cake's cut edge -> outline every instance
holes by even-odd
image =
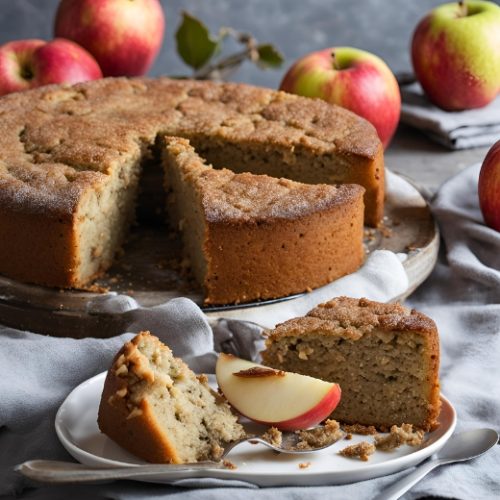
[[[153,463],[181,463],[220,459],[225,444],[245,436],[244,430],[226,402],[209,388],[206,377],[195,375],[181,359],[174,358],[169,348],[148,332],[141,332],[123,346],[116,355],[106,377],[98,414],[98,425],[101,431],[122,447],[135,455]]]
[[[164,137],[164,151],[165,187],[168,192],[169,209],[174,227],[181,229],[185,249],[198,282],[204,287],[206,305],[240,303],[277,298],[311,290],[357,270],[364,261],[365,255],[363,244],[363,187],[355,185],[308,184],[262,174],[238,173],[222,168],[214,169],[200,156],[185,138]]]
[[[439,338],[435,323],[422,313],[407,308],[399,304],[386,304],[368,300],[339,297],[315,308],[304,317],[292,319],[278,325],[268,335],[262,356],[265,364],[274,368],[292,371],[339,383],[343,392],[343,398],[331,417],[348,424],[371,425],[382,431],[388,431],[392,425],[413,424],[415,428],[427,431],[437,428],[441,403],[439,379]]]

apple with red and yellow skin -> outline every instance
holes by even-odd
[[[368,120],[375,128],[383,145],[387,147],[396,129],[400,118],[401,98],[398,84],[393,74],[383,60],[373,54],[359,49],[347,47],[335,47],[326,49],[309,54],[295,62],[286,74],[280,85],[281,90],[303,96],[320,98],[330,103],[338,105],[348,109]]]
[[[461,110],[483,107],[492,101],[500,91],[500,7],[492,2],[472,0],[465,2],[458,2],[441,5],[425,16],[418,24],[413,35],[411,46],[411,56],[415,74],[429,99],[439,107],[445,110]]]
[[[147,73],[159,52],[163,39],[165,24],[165,17],[159,0],[61,0],[57,11],[55,23],[55,36],[71,39],[87,49],[97,60],[105,76],[138,76]]]
[[[102,73],[95,59],[84,49],[72,41],[60,39],[56,39],[50,42],[36,39],[30,39],[10,42],[0,46],[0,95],[23,90],[49,84],[63,83],[70,84],[102,78]]]
[[[233,408],[244,416],[256,422],[277,427],[282,430],[292,430],[305,429],[315,425],[327,418],[339,403],[341,395],[341,390],[338,384],[326,382],[315,378],[290,372],[286,372],[270,369],[249,361],[227,354],[220,354],[216,366],[216,376],[218,385],[222,393]]]
[[[491,147],[484,160],[480,172],[478,187],[478,191],[480,206],[486,224],[497,231],[500,231],[500,139]]]

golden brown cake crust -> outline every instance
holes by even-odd
[[[141,335],[149,335],[149,331],[138,335],[124,345],[115,356],[106,377],[99,407],[98,422],[101,431],[132,453],[143,458],[152,463],[182,463],[174,447],[168,438],[157,426],[148,402],[144,399],[136,407],[127,400],[128,383],[126,378],[119,375],[124,366],[129,370],[137,370],[139,376],[147,378],[147,374],[141,372],[137,347],[141,340]]]
[[[139,162],[158,137],[169,134],[190,138],[196,146],[210,144],[208,155],[216,155],[229,145],[262,151],[264,157],[277,154],[285,170],[292,172],[299,158],[312,158],[332,164],[332,158],[341,166],[328,174],[328,183],[358,183],[365,188],[365,224],[377,225],[382,218],[384,190],[383,148],[372,125],[347,110],[326,103],[281,92],[242,84],[202,82],[188,80],[109,78],[70,86],[48,86],[0,97],[0,212],[7,221],[0,220],[0,272],[16,279],[59,287],[83,286],[89,281],[89,276],[80,277],[79,270],[82,264],[76,237],[85,215],[82,207],[91,196],[105,192],[123,164]],[[50,242],[42,252],[32,252],[31,243],[41,231]],[[314,173],[302,172],[309,183],[316,183]],[[110,258],[100,268],[110,266]],[[97,276],[102,269],[95,269],[92,274]],[[31,231],[36,224],[38,231]]]
[[[241,84],[170,80],[166,78],[140,79],[109,78],[68,87],[50,86],[7,95],[0,99],[0,184],[2,188],[0,207],[31,213],[43,212],[59,217],[72,215],[83,191],[102,181],[123,155],[137,154],[142,146],[152,144],[159,133],[191,137],[199,133],[236,141],[252,140],[285,147],[302,147],[320,154],[336,153],[373,160],[377,158],[380,143],[371,124],[343,108],[277,91]]]
[[[389,331],[418,331],[428,333],[436,343],[435,347],[438,348],[437,328],[434,322],[427,316],[415,310],[409,309],[398,303],[382,303],[369,300],[365,298],[356,299],[347,297],[339,297],[322,304],[311,310],[305,318],[294,318],[276,326],[269,336],[269,342],[285,336],[294,336],[301,337],[313,333],[317,329],[322,329],[324,335],[339,336],[356,339],[362,336],[364,332],[369,332],[375,329]]]

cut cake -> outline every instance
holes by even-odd
[[[365,225],[377,225],[382,219],[384,191],[383,148],[374,128],[365,120],[346,110],[321,101],[242,84],[171,80],[167,78],[151,79],[109,78],[70,86],[48,86],[4,96],[0,101],[0,273],[20,281],[59,287],[83,287],[100,275],[111,265],[127,234],[129,225],[133,221],[139,181],[143,164],[157,150],[160,136],[173,135],[188,138],[199,153],[216,167],[228,166],[235,171],[269,175],[312,184],[357,183],[365,188]],[[325,265],[325,279],[330,272]]]

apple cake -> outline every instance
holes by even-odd
[[[205,375],[196,376],[181,359],[174,357],[170,349],[149,332],[141,332],[123,346],[116,356],[106,378],[99,408],[98,423],[100,430],[125,449],[149,462],[160,463],[186,463],[207,460],[218,460],[222,454],[224,445],[245,436],[244,430],[226,402],[209,388]]]
[[[186,253],[195,276],[205,291],[205,304],[235,303],[277,297],[318,287],[356,270],[364,260],[363,235],[363,188],[358,185],[345,185],[305,184],[285,179],[247,173],[237,174],[227,169],[214,169],[199,157],[186,139],[166,137],[164,149],[165,187],[168,198],[167,214],[173,227],[181,229]]]
[[[49,86],[3,96],[0,103],[0,273],[25,282],[61,287],[82,287],[103,273],[112,263],[134,218],[139,179],[148,159],[157,155],[161,136],[170,135],[188,138],[199,153],[216,167],[228,166],[236,173],[250,172],[312,184],[334,184],[355,183],[364,187],[365,224],[376,226],[382,217],[384,190],[383,148],[374,129],[367,121],[344,109],[321,101],[242,84],[205,82],[185,80],[109,78],[70,86]],[[326,264],[325,277],[330,273]]]
[[[438,372],[439,368],[439,340],[435,323],[423,314],[396,304],[385,304],[362,299],[340,297],[314,308],[306,316],[289,320],[279,325],[269,333],[266,343],[266,350],[262,353],[264,364],[274,368],[300,373],[338,383],[343,391],[341,401],[332,414],[332,418],[350,424],[372,425],[381,430],[389,430],[393,425],[412,424],[416,428],[427,431],[436,427],[440,408]]]

